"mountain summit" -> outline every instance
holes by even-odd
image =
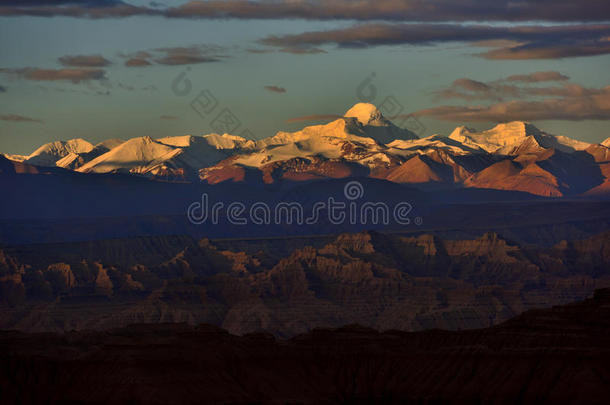
[[[420,138],[416,134],[411,131],[399,127],[386,118],[375,105],[368,103],[357,103],[344,114],[344,118],[349,119],[355,119],[358,124],[362,125],[362,128],[366,135],[381,144],[386,144],[396,140],[412,140]]]
[[[389,121],[385,118],[375,105],[368,103],[357,103],[344,114],[344,117],[353,117],[357,119],[362,125],[383,126],[388,125]]]
[[[543,148],[553,148],[568,153],[586,149],[590,144],[562,136],[556,136],[543,132],[531,123],[522,121],[511,121],[513,122],[501,123],[488,130],[478,132],[472,129],[462,126],[455,129],[451,134],[449,138],[462,143],[466,145],[479,147],[487,152],[501,154],[509,154],[517,149],[527,149],[531,150],[533,144]]]

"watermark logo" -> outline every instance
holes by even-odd
[[[219,134],[223,134],[227,133],[234,134],[242,128],[240,136],[248,139],[254,139],[254,134],[247,128],[242,127],[242,122],[233,112],[230,108],[226,107],[222,108],[221,104],[216,96],[208,89],[203,89],[191,100],[189,104],[192,110],[196,113],[204,120],[209,121],[210,126],[213,131]],[[174,95],[181,97],[190,96],[193,90],[193,84],[189,77],[190,68],[187,69],[174,78],[171,84],[171,89]]]
[[[227,203],[220,201],[212,202],[208,193],[203,193],[200,200],[192,203],[187,209],[188,220],[195,225],[201,225],[205,223],[215,225],[224,220],[233,225],[313,225],[324,222],[329,222],[334,225],[388,225],[392,223],[400,225],[408,225],[412,223],[420,225],[424,222],[420,216],[412,217],[413,207],[411,203],[404,201],[391,205],[381,201],[362,201],[365,195],[364,186],[358,181],[348,181],[343,188],[343,199],[336,199],[331,196],[326,199],[315,202],[306,208],[302,203],[296,201],[290,202],[281,202],[274,205],[259,201],[248,206],[242,202],[238,201]]]

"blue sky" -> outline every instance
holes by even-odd
[[[283,52],[280,47],[260,44],[262,38],[312,32],[346,30],[358,23],[351,20],[249,19],[171,18],[143,15],[122,18],[36,17],[19,15],[0,17],[0,116],[0,152],[28,154],[44,142],[82,137],[94,143],[110,138],[128,138],[147,135],[154,137],[214,132],[213,119],[221,109],[228,108],[241,122],[235,134],[248,130],[248,136],[259,138],[273,135],[277,130],[295,130],[318,121],[286,122],[291,118],[321,114],[341,114],[358,101],[357,87],[374,72],[377,95],[373,102],[378,104],[391,95],[409,112],[428,111],[417,117],[425,127],[424,136],[436,133],[447,134],[457,125],[465,124],[480,129],[490,127],[498,120],[495,115],[466,122],[431,109],[443,106],[484,106],[523,100],[524,95],[505,94],[493,96],[446,98],[438,95],[457,79],[466,78],[491,86],[512,75],[554,71],[570,78],[559,82],[507,83],[525,88],[557,88],[568,85],[581,87],[595,94],[609,84],[610,52],[591,56],[523,59],[492,59],[474,56],[488,49],[471,42],[439,41],[435,42],[345,46],[328,39],[314,47],[325,52],[301,54]],[[567,112],[565,116],[543,112],[529,120],[545,131],[591,142],[599,142],[610,136],[610,127],[603,92],[600,110],[591,120],[589,114]],[[57,58],[76,55],[100,55],[110,63],[102,67],[104,79],[85,80],[75,83],[68,80],[33,80],[22,73],[24,68],[57,70],[74,68],[61,65]],[[168,65],[154,62],[162,57],[159,48],[200,47],[201,54],[215,58],[215,62]],[[218,109],[202,119],[189,105],[201,90],[209,90],[218,101]],[[126,57],[141,51],[150,52],[151,67],[125,67]],[[193,87],[188,94],[181,96],[172,92],[172,81],[184,72]],[[493,22],[495,26],[516,26],[524,22]],[[530,100],[539,101],[552,96],[540,92]],[[281,93],[267,90],[264,86],[277,86],[286,90]],[[265,50],[265,53],[251,53],[249,49]],[[308,42],[301,49],[312,46]]]

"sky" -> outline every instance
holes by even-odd
[[[223,131],[257,139],[327,121],[361,101],[374,103],[397,124],[411,128],[421,136],[450,133],[458,124],[484,130],[502,121],[528,120],[544,131],[589,142],[600,142],[610,136],[610,9],[607,1],[528,0],[521,2],[470,0],[394,0],[360,1],[339,0],[146,2],[106,0],[1,0],[0,5],[0,153],[29,154],[43,143],[82,137],[94,144],[108,138],[159,137],[188,134],[198,135]]]

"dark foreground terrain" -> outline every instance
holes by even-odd
[[[196,240],[189,237],[155,237],[58,244],[41,244],[0,249],[0,329],[13,329],[28,332],[61,332],[73,330],[107,330],[138,323],[165,323],[212,324],[238,335],[263,331],[281,337],[292,337],[319,327],[333,328],[349,324],[357,324],[381,330],[396,329],[410,331],[433,329],[459,330],[481,328],[499,324],[529,309],[551,307],[581,300],[591,295],[595,289],[610,287],[610,233],[606,232],[583,239],[560,242],[548,248],[515,242],[496,233],[453,239],[444,239],[431,234],[409,235],[363,232],[327,237],[294,239],[223,240]]]
[[[211,325],[190,326],[183,324],[143,324],[102,332],[75,332],[63,334],[28,334],[20,332],[0,332],[0,401],[5,403],[311,403],[524,404],[607,404],[610,396],[610,289],[602,289],[583,302],[541,310],[531,310],[496,327],[465,331],[380,332],[358,326],[348,326],[338,329],[320,329],[285,340],[265,334],[234,335]]]

